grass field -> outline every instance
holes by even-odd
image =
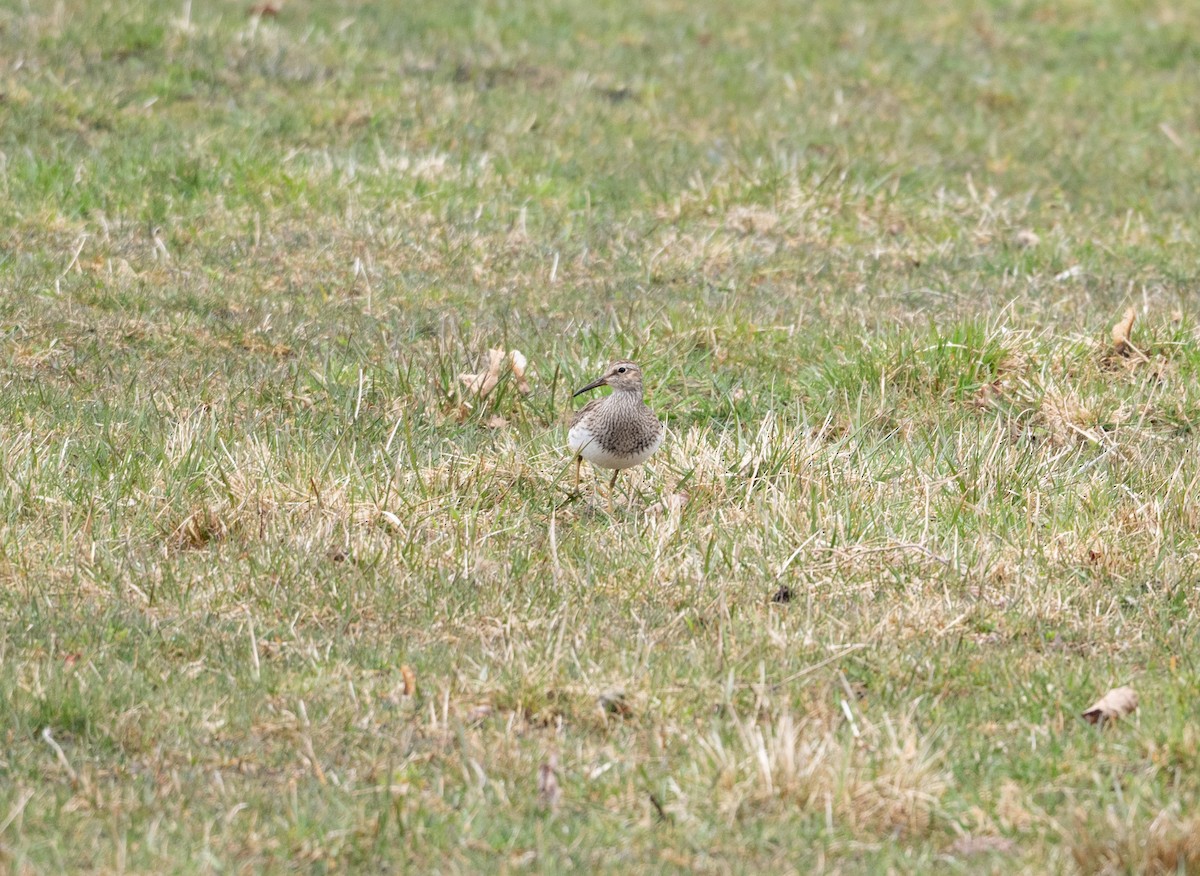
[[[1168,2],[644,2],[250,3],[62,0],[0,5],[0,619],[0,869],[13,873],[372,872],[1177,873],[1200,871],[1200,591],[1198,240],[1200,7]],[[563,440],[571,393],[618,355],[637,359],[671,435],[657,458],[619,483],[615,515],[593,471],[574,495]],[[509,371],[483,400],[463,386],[494,348],[524,352],[532,372],[527,395]],[[1103,727],[1079,714],[1119,684],[1137,689],[1141,709]],[[1126,356],[1115,353],[1110,330],[1130,305],[1136,317]]]

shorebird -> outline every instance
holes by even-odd
[[[568,435],[568,446],[576,461],[574,487],[578,490],[582,460],[586,459],[597,467],[613,470],[608,499],[609,512],[613,512],[613,492],[617,476],[621,470],[642,464],[660,447],[664,436],[664,427],[652,410],[643,402],[642,370],[634,362],[622,359],[611,363],[602,376],[575,392],[574,397],[604,385],[610,386],[614,391],[606,397],[595,399],[573,414]]]

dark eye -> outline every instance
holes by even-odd
[[[617,369],[618,373],[622,373],[620,374],[626,373],[627,369],[626,367],[622,366]]]

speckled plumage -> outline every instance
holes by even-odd
[[[575,414],[571,423],[573,432],[581,426],[592,434],[594,442],[610,457],[629,460],[629,466],[636,465],[655,450],[661,442],[663,427],[653,411],[638,398],[628,393],[616,392],[606,398],[593,400]],[[606,468],[624,468],[628,465],[614,466],[597,463]],[[571,449],[578,454],[583,447],[576,446]]]
[[[568,436],[568,447],[576,459],[576,486],[579,478],[579,464],[585,459],[598,467],[613,470],[609,502],[611,507],[611,488],[619,471],[645,462],[661,445],[665,431],[663,424],[644,402],[641,369],[630,360],[618,360],[609,366],[602,377],[579,390],[575,395],[607,384],[614,389],[609,396],[591,401],[572,415]]]

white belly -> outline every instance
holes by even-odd
[[[580,456],[598,467],[608,469],[625,469],[641,464],[650,458],[662,444],[664,430],[660,430],[656,440],[644,449],[635,453],[618,455],[610,453],[604,449],[589,430],[581,424],[577,424],[568,432],[568,446],[573,456]]]

